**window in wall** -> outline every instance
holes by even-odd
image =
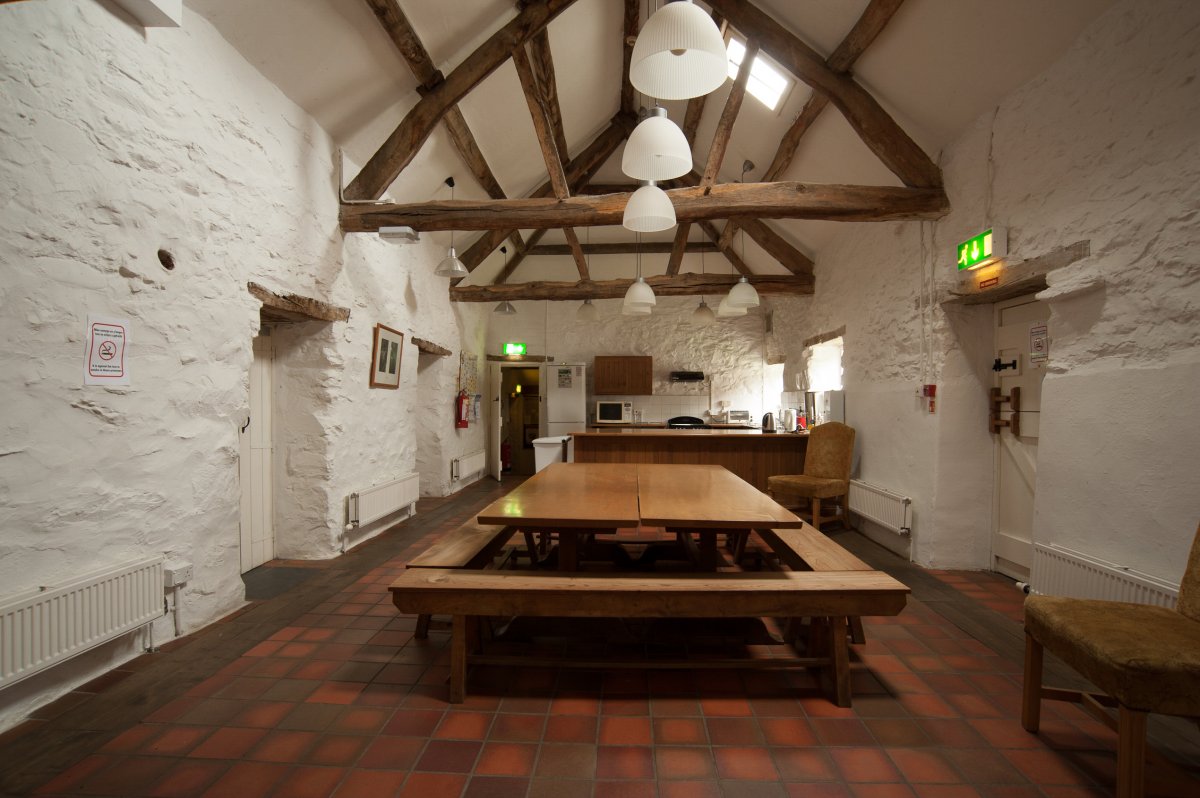
[[[843,338],[841,336],[812,345],[806,349],[806,382],[808,392],[842,390],[842,374]]]
[[[785,73],[771,65],[761,55],[755,57],[747,83],[747,91],[771,110],[775,110],[790,87],[792,82]],[[746,51],[744,42],[732,37],[727,45],[728,63],[728,75],[732,80],[736,78]]]

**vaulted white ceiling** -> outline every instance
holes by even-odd
[[[1052,63],[1113,0],[906,0],[885,29],[852,68],[856,79],[932,158],[976,118]],[[252,63],[331,134],[354,164],[364,164],[419,98],[416,80],[364,0],[186,0]],[[577,155],[617,114],[622,70],[623,0],[580,0],[552,21],[548,29],[569,156]],[[516,71],[509,60],[458,104],[497,180],[509,197],[525,197],[548,177]],[[446,75],[518,11],[510,0],[398,0],[436,66]],[[804,137],[792,163],[780,179],[810,182],[900,185],[831,105]],[[812,92],[798,81],[774,112],[748,94],[737,119],[720,175],[722,182],[738,181],[744,160],[754,162],[746,181],[756,181],[770,163],[782,137]],[[443,181],[453,173],[458,198],[486,198],[440,125],[388,193],[403,203],[450,198]],[[868,5],[868,0],[752,0],[822,55],[832,53]],[[776,219],[770,224],[792,244],[817,260],[838,223]],[[566,256],[527,258],[511,280],[575,279],[575,262]],[[692,152],[701,171],[731,83],[709,96]],[[593,256],[591,265],[594,278],[629,276],[629,256]],[[777,262],[747,239],[744,258],[755,274],[785,273]],[[633,235],[617,226],[578,231],[581,239],[594,242],[629,241]],[[469,283],[489,283],[503,266],[498,251],[474,272]],[[623,183],[619,149],[593,180],[598,183]],[[644,272],[663,273],[666,255],[644,258]],[[720,255],[708,255],[704,269],[717,272],[731,269]],[[682,124],[685,102],[665,103],[672,119]],[[701,271],[700,256],[688,254],[683,271]],[[564,243],[560,230],[548,233],[541,243]],[[461,250],[477,234],[455,234]],[[706,240],[694,224],[690,241]],[[644,238],[671,241],[669,231]],[[424,233],[447,240],[450,233]],[[659,0],[644,0],[652,11]],[[347,182],[357,167],[349,165]]]

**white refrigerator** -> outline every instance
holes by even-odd
[[[540,437],[557,436],[586,431],[586,367],[582,364],[565,364],[554,363],[542,365],[541,391],[545,400],[540,431]]]

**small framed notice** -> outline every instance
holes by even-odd
[[[124,319],[88,314],[85,338],[84,385],[130,385],[128,350],[130,322]]]
[[[395,389],[399,387],[399,377],[402,345],[404,336],[398,331],[378,323],[375,328],[370,386]]]

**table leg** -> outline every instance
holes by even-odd
[[[559,535],[558,551],[559,555],[559,570],[572,572],[578,570],[578,558],[579,536],[573,532],[562,531]]]
[[[851,697],[847,633],[847,622],[845,616],[835,616],[827,618],[827,624],[829,632],[829,640],[834,700],[838,707],[851,707]]]
[[[465,686],[466,674],[469,616],[461,615],[454,615],[452,621],[450,676],[450,703],[463,703],[465,696]]]
[[[715,571],[718,563],[717,538],[717,532],[714,530],[699,530],[700,543],[699,550],[699,569],[706,571]]]

